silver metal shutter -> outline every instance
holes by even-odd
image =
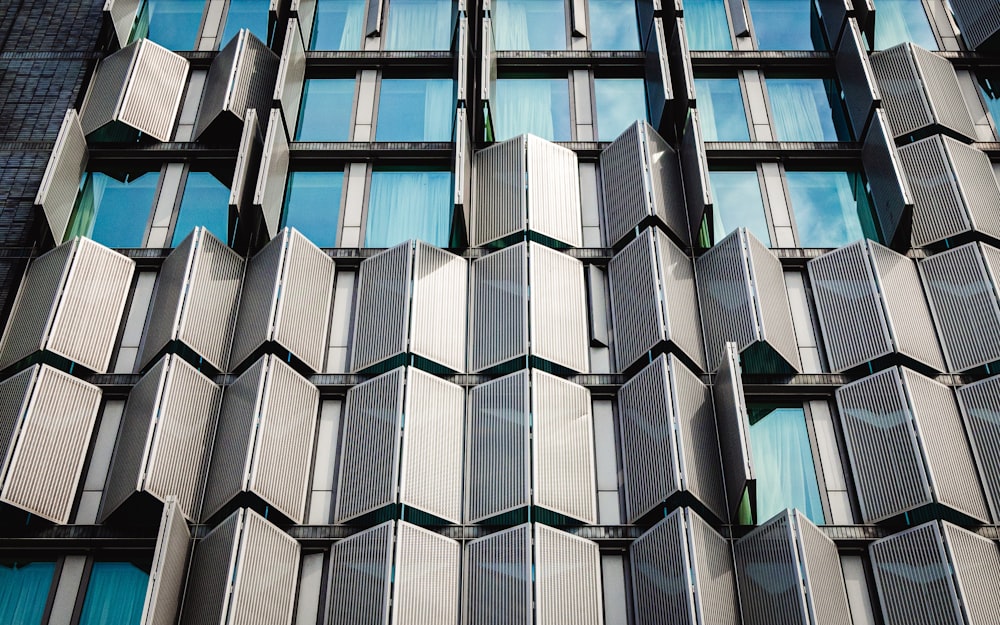
[[[654,18],[652,28],[644,45],[644,49],[646,57],[645,67],[646,95],[650,121],[654,127],[665,134],[673,134],[672,130],[673,120],[671,116],[672,104],[674,97],[673,85],[668,58],[668,43],[662,18]]]
[[[785,510],[734,543],[734,553],[739,584],[741,609],[744,625],[812,625],[807,621],[805,587],[809,580],[804,579],[792,525],[792,511]]]
[[[835,63],[840,84],[844,94],[844,100],[854,136],[861,137],[875,108],[881,104],[881,97],[857,21],[853,17],[846,19],[846,27],[835,54]],[[829,29],[831,20],[836,23],[835,28],[839,29],[847,10],[844,0],[825,0],[824,21]],[[835,36],[830,37],[831,42],[836,40]]]
[[[491,135],[495,132],[492,99],[495,93],[497,76],[497,55],[491,17],[483,16],[482,21],[480,43],[481,52],[479,73],[480,97],[484,117],[483,124],[486,134]]]
[[[473,156],[473,199],[472,216],[469,228],[471,246],[479,247],[528,229],[528,198],[525,179],[527,174],[526,134],[477,151]]]
[[[673,407],[678,423],[677,433],[681,476],[681,487],[700,501],[721,520],[727,519],[728,510],[719,449],[719,440],[711,390],[703,384],[698,376],[692,372],[672,354],[666,357],[668,366]]]
[[[725,625],[737,622],[739,610],[732,548],[729,541],[720,536],[706,521],[689,509],[683,509],[687,530],[687,538],[694,565],[694,575],[697,593],[700,598],[700,608],[703,625]]]
[[[539,625],[603,625],[603,597],[601,579],[600,551],[597,544],[589,540],[536,523],[533,527],[534,533],[535,623]]]
[[[471,126],[467,108],[457,108],[455,122],[455,147],[453,169],[455,175],[454,182],[454,204],[457,212],[462,214],[464,229],[463,233],[467,242],[472,240],[471,226],[473,217],[472,204],[473,170],[473,140],[471,134]]]
[[[282,293],[281,282],[289,236],[288,229],[284,229],[281,234],[269,243],[255,255],[247,260],[247,264],[233,339],[230,362],[234,369],[239,368],[260,346],[273,339],[274,320],[279,297]]]
[[[465,546],[463,574],[463,625],[532,625],[535,621],[533,617],[533,591],[532,524],[524,524],[469,541]]]
[[[230,609],[226,625],[256,625],[261,624],[292,625],[299,572],[300,546],[296,540],[252,510],[246,509],[244,514],[239,557],[233,581]]]
[[[459,620],[459,594],[461,547],[457,541],[405,522],[399,522],[396,527],[396,537],[394,569],[392,625],[458,624]]]
[[[277,71],[272,99],[274,103],[279,105],[285,124],[288,136],[294,138],[297,131],[297,124],[305,85],[306,57],[306,49],[308,45],[308,34],[300,31],[300,27],[311,31],[312,22],[304,22],[292,17],[288,22],[284,43]]]
[[[997,42],[996,34],[1000,29],[1000,6],[995,1],[987,0],[951,0],[949,3],[964,40],[970,49],[986,52],[996,49]]]
[[[237,153],[235,170],[230,192],[229,206],[231,213],[235,213],[238,218],[246,218],[252,205],[254,189],[259,171],[263,148],[263,138],[258,115],[256,111],[248,108],[243,124],[243,128]]]
[[[809,521],[801,511],[794,510],[791,519],[802,571],[805,579],[807,609],[810,617],[808,622],[815,625],[852,625],[852,620],[840,558],[836,545],[826,534]]]
[[[469,318],[469,373],[477,373],[528,354],[528,270],[527,245],[523,243],[500,250],[472,261]]]
[[[39,350],[44,349],[60,299],[61,292],[78,246],[78,239],[64,244],[40,256],[30,263],[18,290],[0,345],[0,368],[6,368]]]
[[[354,325],[351,348],[351,370],[356,372],[406,352],[408,343],[413,267],[412,242],[407,242],[363,260],[360,266],[354,316]]]
[[[756,518],[755,478],[750,445],[749,422],[742,382],[738,351],[735,344],[729,342],[726,346],[725,356],[713,381],[713,395],[728,508],[730,519],[736,520],[741,503],[746,495],[750,506],[752,516]]]
[[[53,239],[57,243],[62,242],[74,209],[81,179],[85,171],[89,155],[85,136],[76,109],[69,109],[66,113],[50,155],[42,180],[34,201],[35,205],[41,207]]]
[[[197,542],[193,550],[180,625],[227,625],[231,582],[237,563],[241,531],[246,510],[241,508],[228,517]]]
[[[537,243],[528,242],[528,255],[529,315],[531,350],[532,355],[577,372],[589,372],[589,335],[586,288],[583,265],[581,261]]]
[[[330,568],[329,572],[330,588],[337,589],[330,595],[329,625],[356,625],[360,623],[386,624],[388,620],[393,565],[392,561],[395,521],[388,521],[348,537],[333,544],[330,549]]]
[[[965,606],[969,624],[988,623],[1000,613],[1000,599],[997,595],[997,588],[1000,588],[1000,546],[991,540],[946,522],[941,522],[946,546],[953,568],[961,605]]]
[[[169,497],[165,502],[158,532],[140,625],[175,625],[178,616],[191,547],[191,535],[186,522],[178,507],[176,499]]]
[[[103,10],[113,27],[119,46],[122,47],[128,45],[136,20],[139,10],[143,3],[139,0],[106,0]]]
[[[142,343],[142,352],[138,368],[145,369],[176,337],[176,330],[185,293],[188,287],[188,279],[197,248],[195,230],[179,243],[162,263],[150,305],[147,324]]]
[[[311,41],[312,30],[314,26],[316,6],[316,0],[291,0],[290,13],[291,17],[297,20],[300,31],[303,44],[308,48]]]
[[[1000,376],[995,376],[978,382],[960,387],[957,391],[958,401],[970,438],[971,446],[994,522],[1000,519]]]
[[[465,372],[467,306],[468,302],[468,263],[465,259],[425,243],[417,241],[414,248],[412,291],[409,326],[409,352],[459,372]]]
[[[698,241],[702,220],[705,214],[711,211],[713,201],[709,179],[709,168],[697,110],[689,109],[680,145],[680,156],[683,184],[688,212],[688,222],[691,242]]]
[[[797,373],[802,370],[782,266],[780,260],[763,244],[755,237],[747,234],[745,242],[751,278],[751,291],[758,317],[759,331],[759,340],[773,350],[773,352]]]
[[[888,119],[884,109],[877,108],[863,140],[862,151],[862,161],[869,188],[873,199],[875,217],[878,222],[884,241],[894,249],[905,251],[910,248],[910,242],[914,203],[913,195],[907,182],[895,143],[889,133]]]
[[[259,173],[254,193],[253,205],[263,214],[267,235],[273,237],[279,229],[284,203],[289,165],[289,146],[282,120],[282,112],[278,109],[272,109],[268,121]]]
[[[574,151],[532,135],[525,135],[527,161],[527,202],[528,230],[573,247],[582,246],[582,214],[578,160]]]

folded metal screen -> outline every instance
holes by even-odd
[[[963,386],[957,389],[957,396],[976,462],[977,467],[985,492],[994,522],[1000,520],[1000,377],[994,376],[975,383]]]

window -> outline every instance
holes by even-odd
[[[419,171],[377,170],[372,173],[365,240],[365,246],[379,248],[390,247],[410,239],[418,239],[439,247],[449,247],[451,240],[451,228],[453,205],[451,194],[452,186],[451,173],[444,171]]]
[[[55,569],[55,562],[30,562],[2,559],[0,563],[0,623],[24,625],[41,625],[44,614]]]
[[[284,226],[294,227],[316,245],[320,247],[336,247],[341,198],[344,175],[343,171],[295,171],[289,173],[284,206]]]
[[[877,50],[887,49],[904,42],[911,42],[930,50],[938,50],[936,41],[921,0],[875,0],[874,4],[876,9],[875,46]]]
[[[569,87],[567,78],[504,78],[497,81],[495,102],[496,110],[494,121],[496,128],[496,140],[504,140],[526,133],[530,133],[551,141],[571,141]]]
[[[240,29],[249,29],[261,42],[268,43],[268,19],[269,3],[265,0],[229,0],[229,4],[220,47],[224,47],[237,34]]]
[[[80,618],[79,625],[138,625],[141,618],[150,573],[130,562],[95,562],[92,567]]]
[[[455,20],[453,16],[453,6],[451,0],[393,0],[389,3],[388,24],[384,46],[386,50],[449,50],[451,46],[451,36]]]
[[[851,140],[843,109],[840,103],[840,90],[833,79],[803,78],[781,78],[767,77],[766,83],[771,105],[777,139],[781,141],[828,141]],[[836,107],[832,106],[830,102],[837,102]]]
[[[757,171],[710,171],[710,185],[714,200],[712,216],[711,241],[701,241],[705,248],[719,241],[731,232],[741,226],[745,227],[766,245],[770,245],[770,236]]]
[[[598,127],[598,139],[602,141],[612,141],[638,119],[647,119],[645,103],[645,87],[643,79],[603,79],[599,78],[594,81],[595,102]]]
[[[138,17],[131,41],[145,37],[171,50],[195,50],[201,23],[205,0],[147,0]]]
[[[786,171],[786,181],[798,232],[800,247],[832,248],[840,247],[863,238],[880,240],[873,217],[872,206],[861,174],[857,172],[831,171]]]
[[[354,79],[307,79],[305,83],[295,139],[302,141],[350,141],[351,119],[353,105],[355,85]]]
[[[563,0],[497,0],[493,6],[493,24],[497,50],[563,50],[567,47],[566,24]]]
[[[450,141],[455,107],[453,81],[449,79],[382,79],[381,84],[376,137],[376,141]]]
[[[754,30],[759,50],[803,50],[826,49],[813,0],[748,0]]]
[[[230,242],[229,207],[230,189],[211,173],[202,171],[191,171],[187,177],[174,229],[171,247],[175,247],[184,240],[194,227],[203,226],[222,242]]]
[[[752,454],[757,483],[756,492],[758,520],[769,519],[786,508],[798,508],[814,523],[821,524],[825,522],[810,441],[805,419],[805,412],[802,407],[780,407],[772,405],[748,405]]]
[[[1000,130],[1000,72],[994,70],[978,69],[975,75],[987,110],[993,121],[995,129]]]
[[[685,0],[684,7],[685,26],[690,48],[694,50],[732,50],[732,45],[724,0]]]
[[[704,141],[750,141],[750,136],[740,83],[737,78],[698,78],[695,82]]]
[[[79,235],[88,237],[103,245],[114,248],[135,248],[143,245],[148,219],[158,184],[159,172],[89,172],[84,177],[64,241]]]
[[[591,50],[639,50],[640,46],[635,2],[631,0],[589,0],[590,41]]]
[[[315,19],[311,39],[310,49],[317,50],[360,50],[362,40],[365,16],[365,0],[317,0]]]

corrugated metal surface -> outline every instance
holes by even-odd
[[[473,147],[470,124],[468,117],[468,108],[457,108],[455,120],[455,147],[453,167],[454,175],[454,204],[463,214],[465,229],[464,235],[467,241],[471,241],[472,235],[471,227],[473,216],[472,201],[473,173]]]
[[[680,157],[683,183],[688,211],[688,222],[691,234],[690,241],[697,241],[703,215],[714,205],[708,178],[709,170],[697,110],[690,108],[680,145]]]
[[[149,320],[146,327],[140,362],[140,369],[144,369],[158,356],[160,351],[175,339],[185,295],[188,288],[189,274],[195,258],[198,229],[195,229],[169,254],[162,264],[157,278],[155,290],[149,308]]]
[[[288,350],[314,371],[322,371],[326,351],[328,322],[335,270],[335,264],[326,254],[295,229],[290,229],[288,236],[288,244],[285,250],[280,289],[276,304],[276,313],[273,332],[273,340]]]
[[[695,592],[699,600],[696,606],[701,625],[726,625],[737,623],[739,612],[733,556],[730,542],[717,533],[706,521],[689,509],[682,510],[687,526],[687,538],[694,565]]]
[[[536,523],[534,529],[535,625],[603,625],[603,610],[600,556],[598,545],[588,540]]]
[[[600,164],[607,243],[614,246],[645,219],[654,213],[654,197],[648,185],[652,178],[646,146],[643,140],[646,124],[642,121],[637,121],[616,138],[600,155]],[[665,154],[676,157],[668,145]],[[661,183],[659,188],[666,186]]]
[[[74,208],[81,178],[85,170],[89,156],[86,141],[79,117],[75,109],[68,109],[51,152],[34,204],[41,207],[54,241],[61,242],[64,236]]]
[[[84,134],[90,134],[118,118],[122,101],[130,82],[132,69],[144,40],[139,40],[101,59],[96,67],[80,110],[80,124]]]
[[[1000,598],[997,594],[997,588],[1000,588],[1000,547],[993,541],[943,521],[941,525],[957,583],[960,600],[965,609],[970,624],[988,623],[996,620],[1000,610]]]
[[[142,615],[140,621],[141,625],[175,625],[178,616],[191,547],[191,534],[175,499],[169,497],[165,504],[157,538]]]
[[[668,229],[686,245],[690,244],[689,236],[690,230],[688,226],[684,195],[680,192],[683,188],[679,161],[676,151],[644,121],[639,121],[642,139],[644,143],[643,150],[644,165],[648,168],[647,172],[654,213]]]
[[[212,61],[206,77],[195,125],[194,136],[199,139],[209,126],[221,114],[227,110],[229,99],[241,72],[242,57],[243,49],[247,44],[248,31],[240,30],[218,53]],[[242,120],[244,111],[240,111],[238,115]]]
[[[263,150],[263,139],[258,115],[256,111],[250,109],[246,113],[237,154],[235,169],[230,192],[229,204],[231,213],[235,212],[237,217],[250,215],[249,210],[253,200],[253,195]]]
[[[651,349],[666,338],[665,308],[670,306],[663,298],[654,243],[654,229],[647,229],[611,259],[608,265],[608,277],[614,335],[617,370],[622,372],[645,355]]]
[[[855,137],[861,137],[874,108],[880,104],[881,98],[864,44],[859,26],[854,18],[848,18],[835,57],[835,63],[840,84],[844,94],[844,101]],[[825,4],[836,12],[834,19],[838,29],[846,14],[845,0],[826,0]],[[824,10],[824,22],[829,26],[830,22],[828,10]],[[834,42],[836,36],[829,39]]]
[[[525,524],[488,535],[468,542],[465,546],[463,580],[463,625],[533,625],[533,588],[534,568],[532,562],[532,525]]]
[[[883,108],[877,108],[864,138],[862,148],[862,162],[874,205],[874,211],[883,239],[894,248],[904,250],[909,249],[914,199],[903,170],[895,144],[889,133],[888,118]]]
[[[644,49],[646,58],[645,69],[645,76],[647,107],[652,125],[663,132],[669,129],[672,123],[669,113],[670,109],[670,103],[674,98],[672,81],[668,61],[668,49],[664,26],[662,18],[654,18],[652,28],[646,41]]]
[[[807,623],[804,582],[791,525],[791,512],[787,509],[734,543],[734,551],[744,625],[803,625]]]
[[[0,382],[0,483],[5,475],[9,461],[14,451],[16,443],[15,439],[21,428],[22,417],[26,409],[30,397],[28,392],[32,386],[38,371],[36,366],[23,371]]]
[[[576,259],[531,241],[528,245],[529,320],[530,326],[531,353],[538,357],[578,372],[589,372],[589,338],[585,279],[582,262]]]
[[[396,549],[394,566],[396,572],[393,585],[392,618],[393,625],[423,625],[428,624],[457,625],[459,621],[459,592],[461,549],[459,542],[441,535],[401,521],[397,526]]]
[[[330,569],[329,574],[330,588],[337,590],[330,595],[330,610],[328,623],[332,625],[387,624],[393,567],[392,558],[395,522],[388,521],[379,525],[334,543],[330,550]]]
[[[669,366],[670,387],[674,413],[678,421],[677,427],[679,462],[681,473],[681,487],[692,494],[721,520],[726,520],[728,513],[719,449],[719,440],[711,390],[703,384],[698,376],[693,373],[672,354],[666,360]]]
[[[118,120],[160,141],[169,141],[186,85],[189,66],[188,60],[149,40],[140,40],[138,52],[131,69],[116,118],[105,121]]]
[[[529,372],[524,370],[476,386],[469,390],[466,444],[465,522],[474,523],[530,504],[531,496],[529,445]]]
[[[395,502],[397,494],[401,422],[403,414],[405,369],[399,368],[352,387],[347,393],[343,424],[341,449],[352,450],[370,449],[371,454],[341,453],[335,521],[341,523]]]
[[[991,161],[983,151],[963,144],[945,136],[943,140],[948,153],[965,209],[974,232],[984,233],[994,239],[1000,239],[1000,214],[995,210],[1000,201],[1000,188],[992,169]]]
[[[237,562],[237,553],[240,546],[240,536],[246,510],[241,508],[227,518],[196,543],[193,553],[180,625],[221,625],[226,623],[229,605],[229,596]]]
[[[299,572],[300,547],[297,541],[253,511],[248,509],[245,513],[236,573],[233,582],[230,610],[226,625],[291,625]]]
[[[634,605],[637,625],[698,625],[702,622],[697,619],[696,594],[700,589],[692,578],[692,565],[683,516],[684,510],[679,508],[644,533],[629,546]],[[705,625],[714,622],[706,620]]]
[[[949,138],[936,135],[898,148],[898,152],[915,200],[911,240],[914,246],[922,246],[939,241],[971,229],[970,216],[960,189],[964,181],[958,177],[964,173],[956,170],[952,161],[952,154],[966,152],[977,152],[972,148],[968,148]],[[983,200],[998,200],[1000,193],[993,178],[993,191]],[[992,171],[985,155],[979,152],[985,162],[985,171],[992,177]],[[973,161],[966,165],[984,165]],[[981,192],[987,190],[983,187],[977,190]]]
[[[919,268],[928,296],[932,313],[951,371],[959,372],[1000,360],[1000,294],[996,280],[996,269],[1000,269],[1000,263],[994,263],[995,269],[990,271],[989,258],[1000,254],[993,248],[977,244],[966,244],[920,261]]]
[[[114,28],[119,46],[123,47],[127,45],[136,19],[137,14],[142,3],[140,0],[107,0],[103,9],[108,15]]]
[[[585,388],[536,369],[531,371],[532,399],[532,416],[533,496],[535,505],[588,523],[596,523],[596,476],[590,392]]]
[[[526,230],[527,222],[528,198],[526,188],[527,167],[526,136],[522,135],[477,151],[473,156],[473,192],[474,202],[470,227],[470,241],[472,246],[482,246],[515,233]]]
[[[578,247],[583,244],[579,170],[576,154],[572,150],[528,134],[525,138],[527,155],[527,195],[528,229],[568,245]]]
[[[667,339],[673,343],[694,363],[701,369],[706,368],[705,353],[698,304],[698,294],[694,263],[689,257],[662,232],[656,231],[654,239],[658,272],[661,289],[660,297],[663,305]]]
[[[248,259],[240,298],[238,314],[234,331],[230,362],[234,369],[240,367],[253,353],[260,346],[273,338],[274,319],[278,302],[279,294],[283,294],[281,287],[281,279],[286,259],[285,249],[288,244],[289,230],[284,228],[283,232],[252,257]],[[312,276],[303,276],[311,281]]]
[[[937,625],[967,625],[960,611],[954,577],[945,553],[944,541],[939,525],[934,521],[876,541],[868,548],[885,625],[911,625],[915,623],[933,623]]]
[[[68,523],[101,399],[101,389],[45,365],[35,365],[37,375],[30,389],[31,396],[23,406],[19,432],[4,473],[0,500],[55,523]]]
[[[462,387],[411,367],[407,368],[405,422],[401,454],[400,485],[400,502],[453,523],[461,522],[463,463],[463,429],[465,410],[465,393]]]
[[[465,372],[467,307],[468,301],[468,261],[431,245],[417,241],[415,248],[410,326],[409,351],[458,372]]]
[[[751,279],[751,288],[758,317],[760,340],[772,348],[794,371],[798,372],[802,369],[781,262],[770,250],[755,237],[747,232],[746,241]]]
[[[408,343],[413,267],[412,242],[407,242],[363,260],[360,266],[354,314],[354,326],[351,347],[351,370],[356,372],[406,352]]]
[[[490,254],[472,262],[469,319],[470,334],[469,345],[469,372],[475,373],[520,357],[526,356],[528,351],[528,270],[527,245],[522,243]]]
[[[995,44],[995,35],[1000,29],[1000,7],[993,3],[980,0],[950,0],[949,4],[966,44],[972,49],[982,49],[986,51]],[[983,46],[984,42],[989,45]]]
[[[734,232],[696,259],[695,264],[702,324],[706,347],[708,371],[716,371],[725,359],[726,342],[735,341],[739,352],[759,339],[758,323],[752,297],[748,259],[745,252],[743,238],[746,232],[741,229]]]
[[[806,580],[806,600],[811,622],[820,625],[852,625],[852,620],[839,553],[835,544],[800,511],[794,510],[791,517],[800,557],[800,565]]]
[[[289,162],[289,147],[282,121],[282,115],[280,109],[272,109],[268,121],[260,167],[255,189],[253,202],[263,214],[268,236],[274,236],[279,229],[285,196]]]
[[[726,347],[726,355],[713,382],[713,395],[726,493],[730,518],[735,519],[745,492],[750,491],[749,502],[755,516],[755,499],[753,495],[755,480],[749,434],[749,421],[744,394],[738,353],[735,344],[729,343]]]
[[[1000,376],[995,376],[978,382],[960,387],[957,391],[958,400],[970,438],[972,449],[994,522],[1000,520]]]

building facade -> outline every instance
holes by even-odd
[[[1000,3],[990,0],[483,0],[88,0],[66,5],[14,0],[0,26],[0,312],[0,622],[21,625],[202,624],[881,625],[1000,624]]]

